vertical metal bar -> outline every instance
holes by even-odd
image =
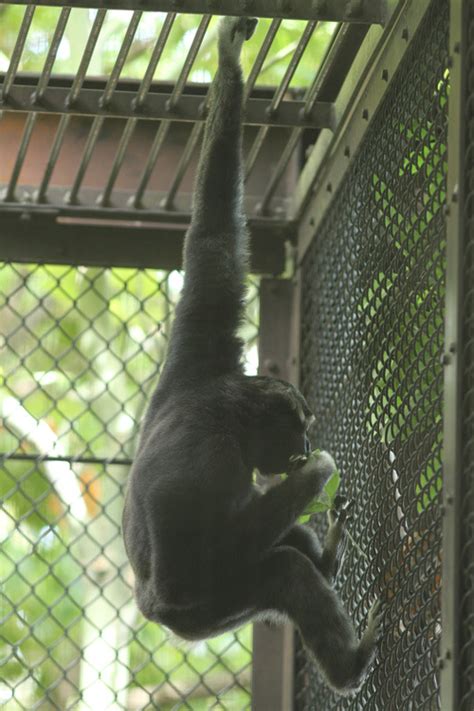
[[[460,699],[460,665],[459,652],[460,612],[460,550],[462,456],[462,357],[463,351],[462,334],[463,274],[464,228],[463,221],[464,189],[463,180],[464,170],[465,120],[464,101],[466,80],[464,67],[466,54],[469,50],[466,33],[466,0],[451,0],[450,21],[450,94],[449,98],[448,151],[447,225],[446,308],[445,335],[444,428],[443,543],[442,578],[443,582],[440,674],[441,708],[447,711],[458,711]]]
[[[204,15],[202,18],[194,36],[190,49],[186,58],[181,72],[171,96],[167,103],[167,107],[169,111],[174,109],[178,103],[202,43],[209,25],[212,15]]]
[[[103,94],[100,100],[100,106],[103,108],[109,104],[118,81],[129,51],[139,23],[142,16],[143,12],[138,10],[133,12],[132,16],[126,31],[119,51]]]
[[[67,107],[72,106],[77,100],[95,48],[102,26],[106,16],[107,10],[100,8],[97,11],[81,60],[78,70],[73,82],[70,93],[66,101]]]
[[[150,154],[141,177],[136,191],[131,201],[131,206],[135,208],[141,207],[144,194],[154,168],[159,154],[166,139],[171,123],[169,120],[161,122],[151,148]]]
[[[10,90],[16,75],[27,37],[29,31],[36,7],[33,4],[26,7],[10,62],[9,66],[6,72],[3,84],[0,91],[0,104],[6,101]]]
[[[281,19],[276,18],[272,21],[260,49],[246,83],[243,102],[244,108],[254,88],[272,44],[281,25]],[[246,182],[253,169],[258,156],[268,134],[269,129],[267,125],[260,129],[248,155],[245,161],[244,178]]]
[[[128,120],[123,131],[119,144],[108,179],[106,185],[102,194],[98,200],[98,204],[103,207],[109,205],[111,194],[119,172],[124,160],[127,148],[136,126],[138,119],[133,118]]]
[[[36,89],[31,98],[34,103],[41,101],[44,91],[48,84],[56,58],[58,49],[63,37],[69,16],[71,11],[71,7],[66,7],[61,10],[52,40],[48,52],[42,72]]]
[[[176,17],[176,13],[168,13],[163,24],[161,31],[157,40],[145,73],[133,103],[135,110],[139,111],[143,104],[148,94],[156,68],[164,50]],[[131,138],[136,127],[137,121],[136,117],[127,121],[121,139],[104,191],[99,201],[100,205],[105,206],[110,203],[110,199],[116,180],[124,159]],[[138,199],[137,207],[141,199],[142,193]]]
[[[139,109],[142,105],[147,95],[153,79],[153,77],[166,45],[176,17],[176,13],[168,13],[162,27],[154,48],[148,65],[134,102],[134,108]]]
[[[181,72],[171,96],[167,103],[167,110],[173,110],[178,103],[209,25],[212,15],[204,15],[197,29]],[[151,153],[133,200],[133,206],[136,207],[140,205],[145,190],[159,154],[168,133],[171,124],[168,120],[162,122],[152,147]],[[193,130],[172,184],[172,188],[163,202],[164,205],[171,206],[188,163],[193,151],[201,129],[195,127]]]
[[[305,51],[317,25],[317,21],[309,21],[306,26],[296,49],[291,58],[284,76],[274,96],[269,108],[269,112],[272,116],[277,112],[282,102]]]
[[[269,132],[270,128],[267,124],[260,128],[248,154],[245,163],[245,182],[248,180],[255,166],[256,161],[258,157]]]
[[[20,173],[24,162],[34,126],[35,126],[37,114],[35,113],[29,113],[26,120],[21,142],[19,148],[8,186],[7,187],[4,197],[4,201],[13,201],[15,198],[15,191]]]
[[[272,173],[261,202],[256,209],[259,214],[264,214],[268,211],[268,207],[273,196],[292,156],[303,132],[301,128],[297,128],[292,130],[284,150],[279,160],[275,169]]]
[[[270,106],[268,110],[270,115],[274,115],[278,110],[309,42],[314,32],[317,22],[315,21],[309,21],[306,26],[301,38],[289,64],[282,80],[275,93]],[[247,181],[253,171],[255,164],[269,132],[269,126],[263,126],[259,130],[248,156],[247,156],[245,168],[245,180]]]
[[[282,20],[280,19],[273,19],[258,53],[247,80],[244,95],[244,107],[254,88],[263,66],[265,60],[270,50],[271,46],[280,27]]]
[[[74,181],[71,190],[66,197],[66,203],[73,204],[77,202],[77,196],[83,180],[86,171],[91,159],[96,143],[104,122],[104,116],[96,116],[93,121],[88,137],[82,158]]]
[[[294,634],[293,625],[287,624],[274,628],[262,623],[255,623],[253,629],[252,705],[252,711],[289,711],[293,708],[294,662]],[[292,282],[288,280],[272,279],[263,279],[261,283],[260,296],[259,373],[288,380],[290,373],[289,367],[290,345],[288,335],[291,331],[294,290]]]
[[[99,9],[95,16],[88,39],[86,43],[79,67],[74,79],[70,92],[66,100],[66,106],[69,107],[75,103],[78,97],[101,30],[106,16],[107,11],[103,9]],[[35,196],[35,202],[40,203],[46,199],[46,193],[66,132],[70,119],[70,115],[62,115],[49,156],[45,171],[38,190]],[[83,158],[72,190],[68,195],[68,201],[73,202],[76,200],[81,181],[87,165],[83,167]]]
[[[133,14],[124,37],[107,85],[101,98],[101,105],[105,106],[109,103],[114,91],[127,56],[142,14],[142,11],[135,11]],[[95,116],[81,161],[81,162],[68,198],[68,203],[75,203],[86,171],[91,159],[104,122],[104,116]],[[120,167],[115,160],[111,174],[114,181]],[[111,188],[107,187],[101,198],[101,203],[104,204],[110,194]],[[125,152],[126,146],[122,142],[119,151],[119,163],[122,159]]]
[[[306,94],[306,99],[304,111],[304,115],[308,116],[313,109],[323,85],[333,64],[344,41],[345,29],[344,25],[339,27],[322,61],[319,69],[312,84]],[[261,202],[258,208],[258,212],[262,214],[266,213],[271,200],[274,194],[298,143],[303,133],[303,129],[299,128],[294,128],[291,134],[286,147],[272,175]]]
[[[46,194],[50,179],[56,163],[64,138],[68,126],[70,121],[70,114],[62,115],[59,123],[44,172],[39,188],[35,195],[35,202],[40,203],[44,202],[46,198]]]
[[[339,54],[343,48],[347,32],[350,27],[347,23],[343,23],[337,28],[332,41],[324,57],[319,70],[316,75],[315,79],[312,84],[307,93],[304,111],[305,118],[310,115],[319,97],[320,92],[323,85],[327,80],[332,68],[339,58]]]
[[[194,124],[193,128],[181,157],[179,164],[172,182],[167,194],[161,203],[161,207],[166,210],[172,209],[175,197],[191,159],[204,131],[204,123],[200,122]]]

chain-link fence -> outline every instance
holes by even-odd
[[[354,519],[350,525],[355,544],[350,545],[337,587],[358,628],[363,629],[371,602],[380,597],[384,607],[384,630],[378,661],[360,693],[355,698],[337,699],[320,680],[300,648],[297,657],[296,708],[308,711],[339,709],[439,709],[437,670],[440,618],[441,475],[445,264],[445,224],[443,214],[446,186],[446,166],[449,2],[436,0],[425,18],[303,263],[301,386],[316,414],[313,443],[334,453],[343,474],[343,492],[356,501]]]
[[[8,709],[82,709],[86,711],[112,709],[247,709],[250,702],[251,630],[250,626],[207,642],[189,645],[171,637],[163,628],[144,622],[131,597],[131,575],[120,534],[123,491],[145,402],[158,376],[181,283],[181,273],[147,270],[4,264],[0,267],[2,338],[0,396],[2,412],[0,490],[3,506],[0,515],[1,630],[0,635],[0,702]],[[249,372],[256,372],[257,356],[259,284],[255,278],[249,285],[247,317],[243,326]]]
[[[463,99],[465,128],[465,146],[464,150],[466,174],[463,179],[464,197],[465,260],[463,317],[464,325],[464,363],[463,452],[463,464],[464,480],[462,484],[462,502],[461,570],[463,575],[461,587],[462,600],[460,617],[461,645],[461,711],[470,711],[474,706],[474,1],[467,2],[467,30],[466,76],[465,95]]]

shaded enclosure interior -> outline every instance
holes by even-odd
[[[0,321],[1,325],[0,426],[0,702],[8,709],[210,709],[280,711],[412,709],[472,711],[474,697],[474,0],[392,0],[320,3],[252,1],[232,9],[228,0],[143,3],[89,0],[72,10],[64,3],[0,3],[0,21],[5,29],[0,44]],[[217,12],[260,15],[258,32],[244,52],[246,206],[253,247],[243,332],[247,371],[293,378],[317,415],[311,441],[333,453],[343,475],[342,492],[357,501],[346,558],[337,586],[359,630],[364,628],[368,609],[376,596],[384,603],[384,630],[376,663],[359,694],[343,700],[330,692],[302,647],[297,630],[285,636],[256,624],[196,645],[182,642],[139,616],[131,595],[132,579],[119,532],[123,493],[146,400],[157,380],[182,283],[181,251],[192,208],[192,186],[206,112],[207,90],[215,69]],[[325,518],[316,515],[309,523],[324,535]],[[445,342],[451,332],[454,299],[456,340]]]

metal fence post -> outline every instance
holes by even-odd
[[[462,320],[464,231],[463,218],[464,188],[462,178],[464,174],[464,147],[465,125],[464,102],[464,59],[467,51],[464,15],[466,7],[464,0],[450,0],[450,81],[448,143],[448,179],[446,203],[447,235],[445,355],[443,360],[445,368],[444,431],[443,536],[443,559],[442,630],[440,668],[441,708],[445,711],[456,711],[459,707],[459,640],[460,608],[460,530],[462,523],[461,507],[462,449],[462,433],[463,327]]]
[[[264,623],[256,623],[254,626],[253,647],[252,711],[290,711],[293,707],[294,652],[294,628],[289,624],[277,627],[271,627]],[[295,296],[295,287],[291,281],[278,279],[263,279],[261,284],[260,301],[260,329],[259,342],[260,374],[269,375],[287,380],[291,380],[291,344],[290,335],[293,324],[293,300]]]

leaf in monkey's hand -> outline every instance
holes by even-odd
[[[330,500],[331,506],[334,504],[334,500],[338,492],[340,485],[341,481],[341,477],[337,469],[331,476],[327,482],[324,488],[324,492],[326,493]]]
[[[298,519],[300,523],[306,523],[312,515],[328,511],[334,507],[334,500],[337,495],[341,481],[340,473],[336,470],[327,482],[320,496],[311,502],[305,510],[303,514]]]

